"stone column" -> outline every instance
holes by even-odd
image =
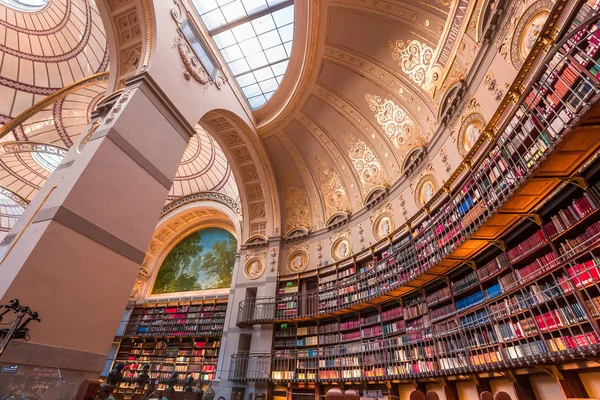
[[[0,257],[4,258],[0,268],[0,305],[15,297],[39,313],[42,322],[30,324],[31,341],[8,347],[0,362],[56,367],[80,372],[74,380],[86,375],[97,377],[103,366],[137,274],[187,143],[193,131],[147,73],[129,79],[124,90],[111,107],[109,103],[96,121],[72,148],[0,247]]]

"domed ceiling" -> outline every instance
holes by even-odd
[[[105,71],[108,66],[108,49],[102,22],[93,0],[52,0],[42,12],[32,12],[16,10],[13,3],[0,2],[0,24],[2,33],[0,40],[0,123],[4,124],[47,96],[72,83],[98,72]]]
[[[239,201],[239,195],[236,182],[227,160],[222,150],[214,140],[201,126],[197,125],[196,130],[197,134],[191,138],[183,157],[177,172],[171,189],[168,198],[168,202],[194,193],[210,191],[219,192],[227,195],[233,199]]]
[[[322,228],[330,217],[340,210],[351,214],[364,207],[370,192],[378,188],[386,188],[401,178],[408,154],[415,149],[428,147],[439,125],[439,107],[448,88],[465,78],[478,50],[473,25],[470,34],[464,34],[470,15],[474,13],[476,2],[438,0],[414,1],[380,1],[323,0],[315,2],[313,14],[320,17],[309,24],[308,34],[317,35],[313,42],[318,42],[318,47],[306,50],[315,52],[312,73],[297,87],[300,97],[291,112],[282,111],[283,116],[276,121],[259,121],[259,130],[274,166],[283,203],[284,232],[299,226],[315,229]],[[478,2],[477,9],[481,9],[483,2]]]

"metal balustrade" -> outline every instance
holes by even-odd
[[[600,15],[596,15],[574,29],[547,54],[543,64],[547,67],[539,73],[529,86],[490,147],[489,153],[481,158],[463,180],[464,185],[434,212],[423,220],[407,243],[386,258],[374,264],[371,269],[359,271],[349,277],[339,279],[336,288],[247,299],[239,303],[237,325],[244,326],[319,316],[342,310],[390,292],[426,272],[463,243],[508,199],[562,140],[579,119],[597,100],[600,88],[597,78],[589,72],[590,65],[600,67],[596,49],[593,57],[578,45],[596,39],[595,25]]]
[[[392,379],[411,379],[472,373],[525,366],[592,356],[600,352],[600,338],[594,325],[600,317],[600,245],[600,232],[579,245],[515,283],[504,287],[501,295],[485,301],[459,313],[457,317],[440,324],[431,324],[413,332],[399,332],[373,340],[365,340],[355,343],[313,348],[281,350],[268,353],[237,353],[232,356],[229,377],[231,381],[317,382],[368,381],[380,381]],[[583,259],[594,261],[588,265],[579,263]],[[543,317],[544,324],[536,323],[536,317]],[[514,328],[508,330],[508,324],[513,324]]]

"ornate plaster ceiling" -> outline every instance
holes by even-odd
[[[447,47],[448,32],[458,17],[463,32],[468,29],[468,16],[475,10],[475,2],[435,0],[417,1],[413,0],[391,1],[320,0],[316,12],[321,18],[312,22],[310,28],[318,33],[314,73],[296,89],[304,92],[302,100],[287,115],[274,123],[266,119],[259,129],[276,171],[283,213],[284,232],[299,226],[315,229],[323,227],[328,219],[338,211],[354,212],[363,207],[369,193],[377,187],[387,187],[401,177],[404,162],[411,151],[429,144],[438,125],[439,106],[446,91],[466,76],[478,48],[474,35],[464,35],[461,46]]]
[[[210,135],[198,124],[196,127],[197,134],[191,138],[175,177],[173,184],[169,194],[168,201],[171,201],[193,193],[211,191],[223,193],[234,199],[239,201],[239,194],[237,185],[229,164],[222,150]]]
[[[0,123],[4,124],[47,96],[68,85],[95,73],[106,70],[108,63],[108,49],[102,22],[93,0],[52,0],[45,10],[38,12],[21,12],[0,3],[0,53]]]

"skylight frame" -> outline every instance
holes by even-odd
[[[193,0],[193,5],[225,61],[251,108],[255,110],[263,106],[273,95],[280,86],[289,63],[293,46],[294,26],[294,0]],[[215,14],[220,13],[220,17],[206,17],[211,13]],[[255,7],[249,9],[248,5]]]

